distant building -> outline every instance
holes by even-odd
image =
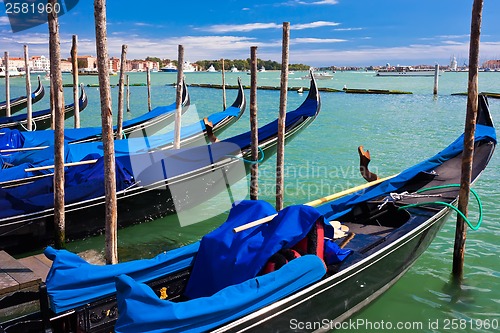
[[[485,62],[484,62],[482,66],[484,68],[496,69],[500,69],[500,60],[489,60]]]
[[[128,72],[129,71],[140,72],[145,72],[148,67],[151,70],[158,70],[159,66],[158,62],[149,61],[141,60],[133,60],[128,62],[126,67]]]
[[[111,57],[109,60],[109,69],[115,72],[118,72],[120,70],[121,60],[121,59],[115,57]]]
[[[40,55],[42,56],[32,56],[31,59],[31,63],[30,65],[32,70],[39,71],[49,71],[50,69],[50,59],[45,57],[46,56]]]
[[[84,55],[86,56],[77,56],[78,66],[79,69],[81,69],[96,70],[97,68],[97,58],[89,55]],[[71,61],[71,57],[67,60]]]
[[[24,58],[13,57],[9,57],[9,68],[18,68],[20,69],[25,67],[25,63]],[[4,60],[2,63],[2,67],[4,64]]]
[[[66,60],[62,59],[60,63],[60,68],[62,72],[72,72],[72,64],[71,60]]]

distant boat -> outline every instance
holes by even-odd
[[[230,71],[233,72],[239,72],[239,70],[234,66],[233,65]]]
[[[99,74],[97,69],[92,69],[84,68],[78,70],[78,75],[81,76],[98,76]],[[117,75],[117,72],[113,71],[114,70],[109,70],[108,73],[108,75],[112,76]]]
[[[161,68],[160,67],[160,71],[165,72],[177,72],[177,67],[172,64],[173,63],[170,63],[165,66]]]
[[[15,67],[13,68],[9,68],[9,77],[20,77],[24,75],[26,74],[23,72],[17,71],[19,70]],[[0,67],[0,77],[5,77],[6,75],[6,71],[4,66]]]
[[[266,70],[264,66],[262,66],[259,70],[259,72],[265,72]]]
[[[169,64],[161,68],[160,67],[160,71],[165,72],[177,72],[178,70],[176,66],[171,63],[169,63]],[[189,62],[187,61],[183,63],[183,72],[195,72],[196,70],[196,68]]]
[[[48,71],[42,68],[33,68],[31,69],[30,70],[30,74],[44,74]]]
[[[458,63],[456,59],[456,57],[453,57],[450,63],[449,71],[453,71],[454,72],[458,71]]]
[[[388,66],[385,68],[377,70],[376,76],[435,76],[435,69],[431,68],[414,68],[411,66],[396,66],[394,67]],[[439,75],[441,75],[443,71],[439,70]]]
[[[208,72],[217,72],[214,67],[213,65],[209,65],[211,66],[205,71]]]
[[[98,75],[98,73],[97,69],[95,69],[81,68],[83,69],[79,69],[78,72],[79,76],[83,76],[87,75],[89,76]]]
[[[196,69],[190,62],[186,61],[183,64],[183,72],[195,72],[196,70]]]
[[[325,71],[321,72],[312,72],[315,79],[318,80],[326,80],[333,79],[333,77],[334,75]],[[303,76],[302,75],[301,79],[310,79],[310,74],[307,75]]]

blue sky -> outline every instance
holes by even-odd
[[[123,43],[128,45],[128,58],[143,58],[147,56],[177,59],[177,45],[182,44],[185,49],[185,59],[192,61],[207,59],[236,59],[249,58],[250,46],[258,46],[258,58],[281,61],[282,22],[287,21],[291,23],[290,62],[307,64],[315,66],[346,65],[383,65],[388,62],[392,64],[448,64],[453,55],[457,57],[460,65],[467,62],[472,0],[263,0],[243,1],[239,0],[205,1],[196,0],[184,1],[146,0],[141,1],[113,0],[107,3],[108,37],[109,55],[118,57]],[[71,37],[74,33],[79,36],[79,54],[95,54],[95,37],[93,14],[93,0],[81,0],[74,9],[60,18],[61,52],[63,57],[69,57]],[[4,4],[0,4],[0,52],[9,51],[12,56],[21,56],[23,43],[29,45],[31,54],[48,54],[47,48],[48,32],[47,24],[17,33],[11,31]],[[497,19],[500,14],[500,0],[485,0],[483,15],[480,56],[481,60],[500,59],[500,31]]]

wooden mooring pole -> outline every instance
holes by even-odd
[[[151,79],[150,68],[148,67],[146,67],[147,77],[147,92],[148,100],[147,98],[148,104],[148,111],[151,111],[152,107],[151,106]]]
[[[180,140],[181,122],[182,108],[183,80],[183,76],[184,50],[183,45],[178,45],[178,63],[177,67],[178,69],[177,76],[176,99],[175,126],[174,124],[174,149],[180,149]]]
[[[222,65],[221,71],[222,79],[222,90],[223,106],[223,110],[227,109],[226,108],[227,101],[226,100],[226,93],[225,74],[225,63],[224,58],[221,59]]]
[[[63,94],[62,77],[60,65],[61,60],[60,53],[60,47],[59,26],[57,13],[53,11],[48,14],[49,38],[50,66],[50,74],[52,101],[54,132],[54,209],[55,247],[60,249],[65,247],[65,205],[64,201],[65,191],[64,187],[65,181],[64,164],[65,160],[64,155],[64,106]],[[49,0],[49,3],[54,7],[58,0]]]
[[[109,59],[107,47],[106,8],[106,0],[94,0],[94,8],[96,39],[97,59],[101,108],[102,128],[102,139],[104,147],[104,164],[105,206],[105,233],[106,231],[105,258],[107,264],[114,264],[118,262],[117,241],[117,210],[115,156],[114,151],[113,124],[110,85],[109,72]]]
[[[5,52],[4,54],[5,72],[5,81],[6,101],[6,116],[9,117],[11,116],[10,95],[10,84],[9,63],[9,52]]]
[[[26,81],[26,85],[27,107],[27,129],[28,131],[32,131],[32,104],[31,85],[30,70],[29,65],[28,46],[24,44],[24,59],[25,63]]]
[[[119,88],[118,97],[118,104],[117,127],[117,132],[116,134],[118,139],[122,139],[123,135],[123,119],[124,105],[123,107],[124,101],[124,89],[125,71],[126,57],[127,49],[127,45],[122,45],[121,59],[120,66]],[[128,82],[127,83],[127,91],[128,89]],[[128,74],[126,79],[128,80]]]
[[[126,96],[127,112],[130,112],[130,83],[129,76],[127,73],[126,78],[127,81],[126,86],[127,84]]]
[[[255,162],[251,165],[250,196],[251,200],[258,200],[258,165],[256,162],[258,159],[259,150],[258,152],[258,119],[257,115],[258,111],[257,102],[257,46],[251,46],[251,72],[250,87],[251,85],[250,94],[250,116],[251,138],[251,145],[252,161]]]
[[[434,85],[433,94],[436,96],[438,93],[439,74],[439,64],[437,64],[435,65],[434,80]]]
[[[284,139],[285,132],[286,110],[287,99],[288,81],[289,44],[290,32],[290,22],[284,22],[283,25],[282,59],[281,76],[280,107],[279,111],[278,126],[277,151],[276,183],[276,210],[279,211],[283,208],[284,194],[284,165],[285,143],[285,137]]]
[[[80,117],[79,94],[79,81],[77,49],[78,40],[77,39],[77,35],[72,35],[72,45],[71,52],[72,66],[73,84],[73,88],[74,112],[74,128],[80,128]]]
[[[462,159],[462,167],[461,180],[458,205],[458,209],[466,216],[468,215],[468,203],[470,194],[470,190],[474,150],[474,139],[478,107],[478,76],[480,35],[482,16],[483,0],[474,0],[472,10],[470,42],[469,59],[469,71],[468,92],[467,109],[464,134],[464,149]],[[455,244],[453,258],[453,268],[452,272],[455,279],[461,280],[463,276],[466,234],[466,225],[464,219],[458,216],[456,226]]]

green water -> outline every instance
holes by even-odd
[[[403,78],[375,77],[373,73],[338,72],[332,80],[318,82],[319,87],[390,89],[412,91],[413,95],[359,95],[339,93],[321,93],[322,109],[315,122],[286,147],[286,205],[303,203],[365,182],[358,173],[357,146],[364,145],[372,154],[371,168],[381,176],[392,175],[436,153],[445,147],[463,131],[466,105],[466,97],[449,95],[467,90],[467,73],[444,73],[439,79],[439,97],[432,96],[433,78],[407,77]],[[460,289],[450,283],[454,233],[454,218],[450,219],[428,249],[398,283],[377,300],[350,320],[361,325],[341,331],[348,332],[394,332],[398,323],[415,326],[405,331],[424,332],[497,332],[500,319],[500,268],[499,261],[500,161],[495,154],[490,164],[474,187],[479,193],[484,203],[485,214],[482,228],[476,232],[469,231],[467,242],[464,281]],[[119,260],[151,257],[161,251],[193,242],[222,222],[228,214],[222,214],[201,223],[181,228],[171,216],[119,231]],[[221,90],[196,88],[190,89],[191,99],[202,117],[222,109]],[[169,104],[174,101],[175,88],[165,85],[175,81],[175,73],[152,73],[152,106]],[[279,91],[258,91],[259,124],[262,125],[276,118],[278,113]],[[274,203],[275,158],[270,158],[261,168],[259,187],[261,199]],[[100,125],[99,95],[97,88],[87,88],[90,104],[81,115],[83,127]],[[125,117],[132,118],[147,111],[147,87],[131,87],[131,112]],[[500,92],[500,73],[480,73],[479,79],[480,91]],[[104,237],[96,237],[68,244],[71,251],[91,249],[103,252]],[[221,74],[205,73],[186,73],[188,83],[221,83]],[[249,129],[248,108],[244,116],[220,137],[225,138]],[[279,82],[279,72],[259,73],[258,85],[277,86]],[[196,208],[197,213],[211,217],[219,201],[215,198]],[[294,92],[288,94],[288,111],[297,107],[306,96]],[[296,73],[290,76],[289,86],[308,86],[308,81],[299,78],[306,73]],[[250,77],[244,73],[226,73],[226,83],[234,85],[239,74],[247,85]],[[23,93],[23,79],[12,79],[12,97]],[[493,118],[500,118],[500,100],[489,99]],[[145,73],[131,73],[130,83],[141,83],[147,81]],[[35,110],[48,107],[48,98],[34,105]],[[82,77],[81,82],[97,84],[97,77]],[[237,91],[228,90],[228,103],[233,101]],[[113,106],[116,111],[117,88],[113,88]],[[71,88],[64,88],[68,102],[71,95]],[[5,99],[3,84],[0,88],[0,101]],[[473,218],[477,216],[477,209],[473,206],[470,213]],[[71,83],[71,76],[64,76],[64,83]],[[111,78],[112,84],[118,81],[116,76]],[[72,119],[66,122],[71,127]]]

